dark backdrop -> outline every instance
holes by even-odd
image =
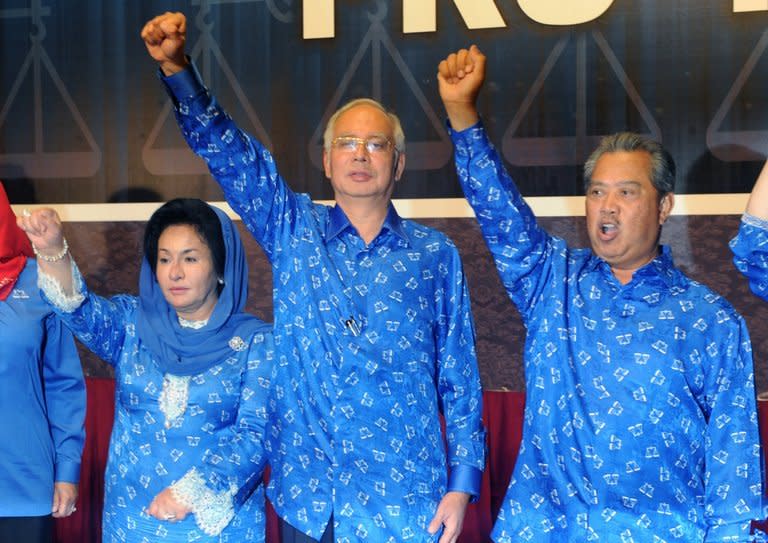
[[[445,135],[435,76],[437,63],[449,52],[475,42],[489,55],[489,76],[481,102],[484,119],[526,195],[552,196],[580,194],[580,164],[597,136],[627,128],[659,137],[676,157],[680,172],[677,193],[748,192],[768,140],[768,93],[765,51],[767,11],[734,13],[738,0],[617,0],[596,20],[573,26],[547,26],[530,19],[515,0],[495,0],[505,27],[469,30],[453,1],[438,1],[436,32],[403,33],[403,1],[335,0],[335,37],[304,40],[301,0],[3,0],[0,7],[0,176],[8,182],[14,202],[103,202],[151,196],[145,192],[132,196],[128,189],[151,189],[159,200],[193,194],[213,201],[222,196],[199,164],[186,155],[172,119],[168,118],[167,101],[138,34],[146,19],[170,9],[188,13],[188,46],[211,86],[243,126],[268,141],[292,186],[321,199],[332,196],[318,166],[318,142],[324,120],[339,102],[362,95],[377,96],[401,115],[410,144],[407,175],[396,198],[460,197]]]

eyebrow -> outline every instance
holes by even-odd
[[[612,185],[621,186],[625,186],[629,185],[636,186],[641,186],[644,184],[639,181],[633,180],[623,180],[615,183]],[[587,186],[589,187],[596,186],[605,186],[609,184],[609,183],[605,181],[593,180],[590,179]]]
[[[384,138],[389,139],[389,136],[382,132],[375,132],[369,134],[365,136],[359,136],[353,133],[343,133],[336,136],[336,138],[341,137],[348,137],[364,139],[372,137],[380,137]]]
[[[185,254],[193,252],[197,252],[201,249],[193,248],[186,248],[188,249],[183,249],[180,254]],[[159,247],[158,249],[158,253],[163,252],[167,253],[171,253],[171,251],[167,249]]]

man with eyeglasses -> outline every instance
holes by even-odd
[[[174,102],[178,122],[190,147],[206,161],[228,200],[260,244],[273,265],[276,360],[271,388],[270,421],[266,443],[273,472],[267,493],[281,520],[282,543],[314,541],[427,542],[454,543],[460,534],[467,503],[479,494],[485,439],[481,422],[482,398],[474,345],[474,331],[465,277],[456,247],[443,234],[399,217],[389,200],[405,165],[405,138],[398,118],[372,99],[357,99],[343,106],[329,119],[324,136],[323,167],[334,191],[336,206],[315,205],[307,195],[293,193],[280,176],[269,152],[253,137],[237,128],[203,85],[196,70],[184,55],[185,19],[180,13],[167,13],[148,22],[141,33],[150,54],[159,63],[163,81]],[[445,416],[445,436],[440,429],[440,413]]]

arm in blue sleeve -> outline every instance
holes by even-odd
[[[191,63],[188,68],[171,76],[161,78],[174,104],[177,121],[184,137],[192,151],[205,161],[213,177],[221,187],[228,202],[241,218],[270,259],[283,229],[291,228],[290,216],[296,205],[296,196],[288,187],[280,175],[271,153],[251,135],[239,128],[205,87],[195,66]]]
[[[733,262],[737,269],[748,279],[751,290],[758,296],[764,300],[768,300],[768,222],[746,213],[742,218],[737,236],[730,241],[730,247],[733,253]]]
[[[80,361],[72,335],[55,315],[51,314],[46,318],[46,335],[43,350],[43,376],[45,387],[45,397],[49,426],[55,449],[55,482],[79,483],[81,458],[85,437],[84,425],[86,405],[85,385]]]
[[[540,298],[548,283],[546,268],[549,261],[548,256],[553,249],[552,238],[538,226],[534,214],[523,198],[505,168],[500,157],[488,138],[483,125],[479,123],[461,132],[449,131],[455,147],[455,164],[458,176],[467,200],[473,209],[505,289],[525,320],[531,312],[533,303]]]
[[[441,316],[438,320],[437,348],[438,356],[438,392],[443,408],[446,425],[447,454],[449,467],[448,491],[456,491],[468,493],[475,498],[479,497],[482,473],[485,462],[485,432],[482,422],[482,390],[476,356],[474,327],[467,285],[458,252],[452,248],[445,273],[441,296]]]
[[[705,377],[705,405],[709,407],[708,422],[705,439],[706,464],[705,481],[705,514],[708,526],[705,542],[736,541],[750,541],[750,520],[764,518],[763,473],[755,394],[752,356],[749,337],[745,322],[734,313],[730,316],[735,322],[730,327],[731,333],[721,341],[714,340],[707,346],[706,355],[708,366]]]
[[[130,318],[136,310],[138,303],[138,298],[125,295],[119,295],[109,299],[102,298],[90,292],[74,261],[72,265],[74,295],[67,297],[56,280],[42,272],[38,272],[38,283],[43,299],[47,301],[58,316],[83,344],[105,361],[113,366],[117,365],[129,329],[128,322],[134,322]]]
[[[271,333],[258,333],[254,337],[250,347],[246,370],[241,385],[240,402],[236,418],[216,447],[206,450],[202,462],[191,469],[171,487],[174,498],[194,512],[197,525],[209,535],[216,535],[229,523],[239,508],[260,483],[266,459],[263,443],[267,415],[266,402],[272,361],[274,357],[274,344]]]

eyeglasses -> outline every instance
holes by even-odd
[[[364,139],[352,136],[340,136],[333,139],[331,145],[338,150],[350,152],[356,151],[360,145],[364,146],[368,153],[380,153],[388,151],[393,144],[391,140],[382,136],[373,136]]]

